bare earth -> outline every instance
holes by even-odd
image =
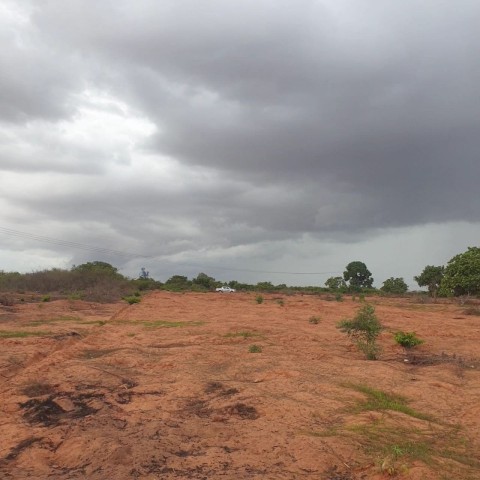
[[[392,478],[420,480],[449,479],[480,479],[480,316],[466,315],[465,307],[453,303],[421,304],[408,299],[370,299],[386,329],[379,338],[384,351],[378,361],[367,361],[336,327],[337,321],[352,317],[362,304],[346,296],[344,302],[328,301],[326,297],[265,295],[265,302],[257,305],[254,294],[208,294],[155,292],[145,296],[140,304],[99,305],[78,301],[58,300],[45,303],[17,303],[12,307],[0,307],[0,478],[7,479],[289,479],[351,480]],[[415,331],[426,342],[408,355],[394,342],[392,332],[399,330]],[[406,397],[389,403],[372,404],[374,392]],[[40,335],[20,338],[21,332],[36,332]],[[262,348],[260,353],[248,352],[253,344]],[[313,315],[319,317],[318,325],[308,322]]]

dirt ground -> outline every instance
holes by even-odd
[[[453,303],[417,303],[411,299],[368,298],[385,327],[379,340],[383,350],[378,361],[368,361],[336,326],[338,321],[352,317],[363,304],[346,296],[342,303],[320,296],[264,295],[264,303],[258,304],[254,293],[216,294],[153,292],[132,306],[122,303],[103,305],[70,300],[35,301],[18,298],[14,306],[0,308],[0,479],[254,479],[376,480],[390,478],[421,480],[480,480],[480,316],[471,315],[473,309]],[[409,353],[394,343],[393,333],[399,330],[414,331],[426,342]]]

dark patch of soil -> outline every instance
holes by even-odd
[[[351,473],[351,472],[340,469],[339,468],[339,467],[335,465],[324,472],[325,477],[323,475],[322,480],[355,480],[358,478]],[[364,478],[366,477],[362,477],[362,479]]]
[[[33,444],[42,440],[44,438],[42,437],[30,437],[22,441],[11,450],[4,460],[9,461],[13,460],[21,453],[28,448]]]
[[[242,403],[236,403],[236,404],[229,406],[224,409],[224,412],[232,416],[237,416],[243,419],[256,420],[259,416],[259,415],[255,407],[249,406]]]
[[[197,399],[191,401],[187,403],[185,410],[189,413],[193,414],[201,418],[205,418],[210,416],[212,412],[211,408],[207,407],[207,402],[203,400]]]
[[[55,334],[52,338],[56,340],[62,340],[72,338],[81,338],[81,334],[77,333],[79,332],[72,331],[70,332],[64,333],[56,335]]]
[[[122,404],[127,404],[131,402],[132,394],[133,393],[129,391],[125,391],[117,394],[115,399],[117,403]]]
[[[36,397],[44,395],[49,395],[53,393],[55,389],[55,387],[51,385],[46,383],[36,382],[32,382],[24,387],[21,391],[22,393],[30,398]]]
[[[480,359],[476,358],[468,359],[455,354],[451,355],[444,353],[440,355],[432,354],[423,354],[408,352],[402,356],[404,364],[406,363],[417,366],[427,366],[443,364],[450,364],[465,368],[480,368]]]
[[[208,394],[216,393],[222,396],[230,396],[239,393],[238,389],[232,388],[225,388],[225,387],[222,383],[218,382],[209,382],[206,386],[204,391]]]
[[[223,384],[219,382],[209,382],[206,386],[204,391],[208,394],[214,393],[220,391],[218,390],[223,390]]]
[[[94,398],[103,397],[103,394],[88,393],[75,397],[68,395],[64,395],[73,402],[74,408],[67,412],[54,400],[59,397],[52,395],[45,399],[34,398],[20,404],[21,408],[25,409],[24,418],[31,424],[41,424],[46,427],[58,425],[62,420],[82,418],[95,413],[99,410],[88,405],[88,404],[82,400]]]

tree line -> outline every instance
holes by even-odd
[[[43,293],[58,292],[64,295],[97,301],[110,301],[145,290],[158,289],[173,291],[189,291],[208,292],[224,284],[241,291],[279,292],[292,293],[298,292],[314,294],[323,292],[350,293],[360,292],[367,293],[379,292],[373,286],[373,278],[365,263],[358,261],[351,262],[346,266],[342,276],[329,277],[323,286],[288,286],[284,284],[275,285],[268,281],[259,282],[255,284],[244,283],[234,280],[223,282],[202,272],[192,279],[182,275],[174,275],[164,282],[157,281],[150,277],[149,272],[143,268],[138,278],[132,279],[120,274],[117,268],[105,262],[95,261],[72,267],[70,270],[54,269],[23,274],[16,272],[8,272],[0,271],[0,291],[21,292],[36,292]],[[431,297],[446,296],[480,295],[480,247],[469,247],[467,251],[455,256],[444,266],[427,265],[419,275],[413,278],[421,288],[426,286]],[[408,291],[408,286],[402,277],[389,277],[380,288],[380,293],[401,295]]]
[[[420,274],[413,278],[420,287],[427,287],[429,293],[432,297],[443,296],[441,297],[472,295],[480,295],[480,247],[468,247],[467,251],[456,255],[444,266],[427,265]],[[330,277],[324,284],[331,290],[355,292],[364,289],[372,289],[373,277],[364,262],[354,261],[347,265],[342,277]],[[402,277],[391,277],[384,281],[380,291],[390,294],[405,294],[408,290],[408,286]]]

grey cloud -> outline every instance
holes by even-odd
[[[480,13],[479,2],[355,1],[245,2],[208,1],[199,6],[198,1],[57,1],[30,4],[29,21],[3,35],[7,45],[0,57],[6,72],[0,79],[1,144],[0,167],[18,174],[60,172],[71,190],[56,190],[48,178],[42,198],[32,198],[32,192],[9,194],[9,201],[34,214],[63,221],[74,211],[79,223],[108,225],[121,242],[168,254],[254,245],[277,240],[300,242],[305,234],[319,242],[335,239],[361,240],[383,228],[408,227],[431,222],[480,221],[478,187],[480,44],[477,29]],[[58,133],[58,120],[73,119],[89,101],[78,94],[91,87],[123,102],[133,114],[156,125],[156,133],[145,133],[134,146],[127,145],[128,127],[102,146],[101,134],[89,142],[69,142]],[[179,165],[176,177],[167,182],[156,169],[140,172],[140,157],[147,155],[160,165],[165,157]],[[50,121],[51,132],[29,134],[35,121]],[[101,235],[97,240],[111,242],[111,237]]]

